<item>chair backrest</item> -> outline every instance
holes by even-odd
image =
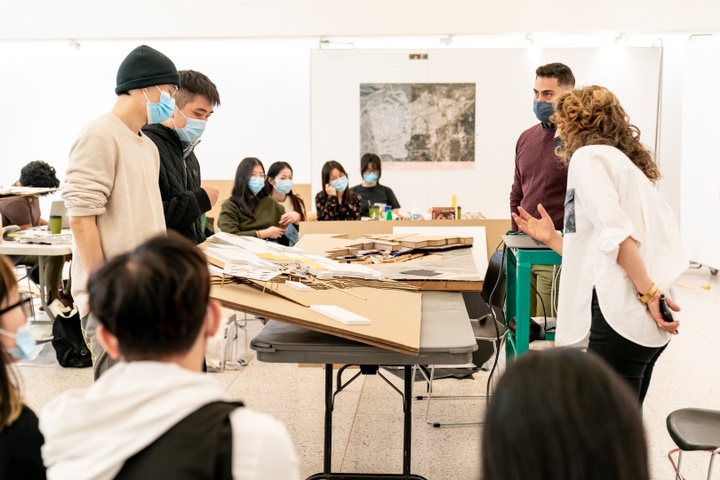
[[[483,282],[483,286],[481,295],[486,302],[501,309],[504,304],[506,284],[505,282],[506,272],[505,250],[497,250],[490,257],[487,270]]]

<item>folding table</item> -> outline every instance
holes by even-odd
[[[422,297],[422,319],[420,345],[420,352],[418,356],[395,352],[338,337],[271,320],[251,343],[259,361],[279,363],[325,363],[325,396],[324,461],[323,472],[311,476],[307,479],[394,479],[425,480],[422,476],[411,474],[412,394],[413,378],[412,365],[451,364],[464,364],[472,361],[472,352],[476,350],[477,346],[461,293],[455,292],[423,292]],[[403,474],[332,473],[332,416],[334,396],[357,377],[360,373],[344,384],[341,378],[344,368],[338,370],[337,391],[333,381],[333,364],[360,365],[362,372],[376,373],[378,366],[404,366],[403,411],[404,415],[403,456]],[[394,322],[400,319],[387,319]]]

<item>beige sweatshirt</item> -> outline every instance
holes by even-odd
[[[130,250],[157,234],[165,232],[164,213],[158,184],[159,168],[159,155],[155,144],[145,136],[134,133],[117,117],[111,113],[102,116],[92,122],[83,130],[71,149],[67,171],[62,188],[62,196],[71,217],[96,216],[103,253],[106,259]],[[83,265],[75,242],[73,242],[72,293],[82,318],[89,313],[88,297],[86,285],[88,276]]]

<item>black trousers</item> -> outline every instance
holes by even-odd
[[[593,289],[592,307],[592,318],[588,349],[601,356],[619,375],[627,380],[633,390],[637,393],[641,405],[647,393],[655,363],[667,345],[655,348],[641,346],[625,338],[613,330],[606,321],[600,309],[595,291]]]

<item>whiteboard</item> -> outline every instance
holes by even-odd
[[[690,42],[685,49],[685,67],[683,73],[683,104],[681,128],[681,234],[682,242],[690,259],[717,269],[720,265],[720,147],[717,137],[720,132],[720,92],[716,86],[720,73],[720,44],[708,41]]]
[[[455,194],[464,212],[481,212],[488,218],[509,218],[509,195],[513,179],[515,145],[519,134],[537,123],[532,111],[532,90],[537,66],[552,62],[563,62],[572,68],[579,86],[597,84],[610,88],[618,97],[634,123],[642,131],[641,140],[654,149],[656,128],[661,48],[628,48],[614,46],[605,48],[549,49],[530,48],[518,49],[390,50],[321,50],[310,52],[312,195],[321,190],[321,168],[327,160],[338,160],[347,170],[351,186],[360,183],[360,106],[359,87],[361,83],[476,83],[475,161],[472,170],[383,171],[381,182],[393,189],[403,209],[410,210],[414,205],[423,211],[434,206],[449,206],[451,195]],[[410,53],[428,53],[428,60],[409,60]]]

